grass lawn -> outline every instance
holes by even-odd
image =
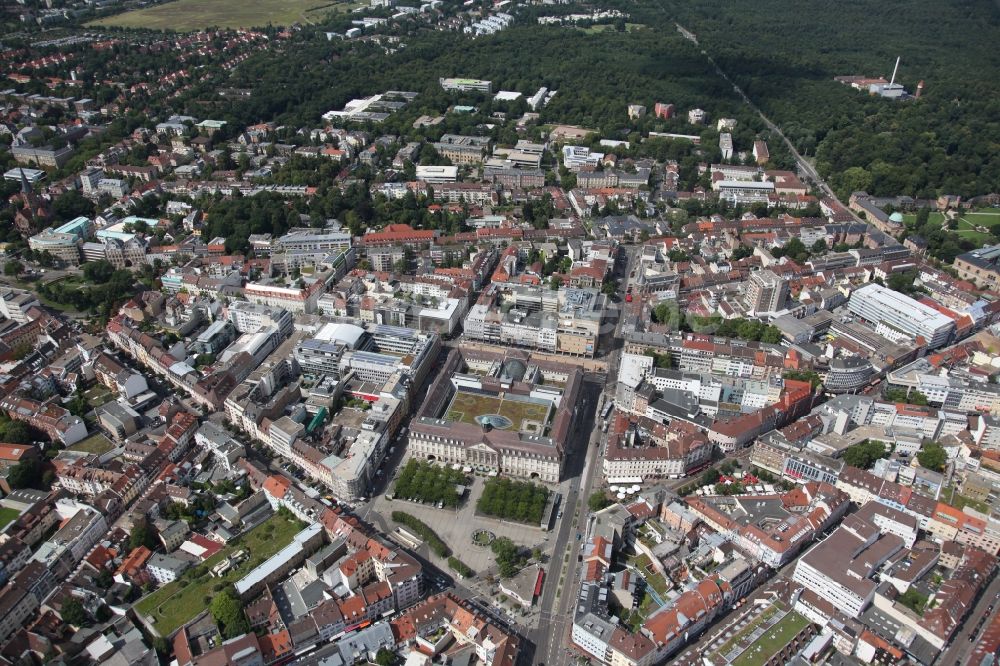
[[[115,395],[106,387],[102,385],[98,385],[84,392],[84,396],[91,408],[97,408],[113,400]]]
[[[594,34],[609,31],[615,31],[616,27],[615,24],[597,24],[584,28],[580,28],[582,31],[588,34]],[[626,23],[625,26],[627,32],[632,32],[641,28],[644,27],[644,24]]]
[[[513,424],[509,427],[516,430],[524,430],[523,421],[528,420],[543,424],[547,423],[550,409],[547,405],[500,397],[462,391],[457,391],[447,411],[445,419],[477,425],[476,416],[497,414],[506,417]]]
[[[326,0],[256,0],[249,2],[238,0],[175,0],[155,6],[106,17],[90,22],[87,26],[115,26],[129,28],[163,29],[183,32],[212,27],[239,28],[260,27],[271,25],[287,26],[293,23],[310,23],[331,11],[346,11],[357,5]]]
[[[20,511],[6,507],[0,507],[0,529],[4,528],[11,522],[20,516]]]
[[[970,506],[976,510],[989,515],[991,510],[988,504],[984,502],[962,495],[954,487],[949,486],[944,489],[941,495],[941,501],[946,501],[951,505],[962,511],[966,506]]]
[[[933,211],[929,213],[928,221],[934,223],[939,226],[944,223],[944,213]],[[911,229],[916,222],[917,215],[914,213],[908,213],[903,215],[904,220],[904,224]]]
[[[808,619],[793,610],[771,628],[733,662],[733,666],[761,666],[786,645],[801,631],[809,624]]]
[[[988,244],[993,242],[994,238],[991,234],[977,230],[976,227],[984,227],[989,228],[1000,225],[1000,211],[993,209],[984,209],[975,211],[963,212],[958,216],[958,227],[955,231],[959,236],[979,244]],[[942,212],[932,211],[928,218],[930,222],[940,225],[944,223],[945,216]],[[904,222],[911,230],[916,220],[916,213],[904,214]]]
[[[630,557],[628,563],[637,569],[646,581],[649,586],[662,598],[667,594],[668,589],[666,580],[653,568],[648,557],[644,555]]]
[[[165,637],[206,609],[215,593],[214,587],[219,583],[228,584],[234,583],[291,542],[294,535],[303,529],[304,524],[296,519],[276,514],[242,537],[235,540],[201,565],[189,570],[182,579],[169,583],[139,601],[135,606],[137,613],[154,618],[153,626],[159,634]],[[241,548],[249,552],[249,559],[228,572],[221,578],[212,577],[208,572],[213,566]],[[203,573],[201,578],[196,578],[195,572]],[[268,525],[273,526],[269,532]]]
[[[974,211],[965,213],[959,216],[957,233],[961,236],[970,240],[978,244],[989,244],[994,241],[993,235],[980,230],[976,227],[982,227],[989,229],[1000,224],[1000,212],[990,210],[988,211]]]
[[[972,211],[964,213],[961,217],[975,225],[989,227],[1000,225],[1000,210],[994,209],[984,209],[982,210]]]
[[[114,445],[103,433],[97,433],[69,447],[69,450],[78,451],[100,455],[113,449]]]
[[[993,239],[991,235],[973,229],[963,228],[960,226],[956,233],[961,237],[980,245],[988,245],[992,243]]]
[[[779,612],[780,608],[775,605],[771,605],[762,611],[758,616],[754,618],[744,627],[717,649],[715,653],[723,657],[745,637],[754,631],[755,628]]]

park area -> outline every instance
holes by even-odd
[[[966,212],[959,215],[957,233],[965,238],[977,243],[988,244],[994,243],[996,239],[992,232],[994,227],[1000,224],[1000,211],[994,210],[983,210]]]
[[[88,27],[110,26],[180,31],[192,31],[211,27],[234,28],[264,27],[268,25],[287,26],[296,23],[312,23],[331,11],[346,11],[358,4],[334,2],[323,0],[256,0],[249,2],[234,0],[176,0],[166,3],[107,17],[88,23]]]
[[[527,482],[515,481],[503,478],[494,478],[487,481],[477,504],[477,511],[483,515],[535,525],[540,524],[550,491],[544,487]]]
[[[489,420],[490,425],[497,429],[514,429],[527,432],[540,433],[548,420],[551,405],[527,400],[518,396],[493,395],[458,390],[455,395],[446,413],[445,419],[477,425],[482,425],[482,417],[497,416],[502,418]]]
[[[992,229],[1000,224],[1000,210],[994,209],[981,209],[969,211],[958,211],[957,226],[954,230],[959,236],[978,244],[984,245],[993,243],[997,240],[991,233]],[[944,224],[945,217],[943,213],[935,211],[929,214],[928,221],[939,225]],[[904,215],[906,225],[912,228],[916,221],[917,217],[915,213]]]
[[[244,576],[290,543],[295,534],[303,529],[304,524],[293,516],[283,512],[274,515],[266,521],[246,534],[234,540],[219,552],[201,564],[185,572],[181,578],[162,587],[139,601],[135,606],[136,613],[151,619],[151,625],[159,635],[165,637],[206,609],[215,595]],[[232,568],[222,577],[213,577],[210,572],[212,567],[238,550],[245,550],[249,555],[248,559]]]
[[[466,486],[470,481],[461,471],[448,467],[414,459],[410,459],[399,473],[393,493],[395,498],[431,504],[441,504],[441,507],[455,508],[459,506],[462,497],[457,486]]]

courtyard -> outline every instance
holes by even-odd
[[[521,396],[513,396],[502,393],[495,395],[462,390],[457,390],[446,412],[445,418],[451,421],[462,422],[474,425],[482,425],[487,418],[490,425],[497,429],[511,429],[540,434],[548,423],[551,405],[537,402]]]

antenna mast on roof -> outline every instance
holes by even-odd
[[[901,57],[899,56],[898,56],[896,61],[891,80],[889,85],[892,86],[894,83],[898,69]]]

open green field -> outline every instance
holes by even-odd
[[[445,419],[477,425],[476,416],[497,414],[510,420],[512,424],[511,428],[518,430],[529,430],[523,426],[525,420],[537,422],[544,426],[547,422],[550,409],[547,405],[518,400],[462,391],[457,391],[446,413]]]
[[[940,225],[944,223],[944,214],[936,211],[933,211],[929,213],[928,221]],[[917,217],[915,213],[908,213],[903,215],[905,225],[912,228],[915,223]]]
[[[357,5],[326,0],[254,0],[249,2],[238,0],[174,0],[163,4],[107,17],[90,22],[87,26],[110,26],[167,30],[183,32],[213,27],[236,28],[262,27],[267,25],[286,26],[295,23],[310,23],[330,11],[345,11]]]
[[[586,34],[593,34],[608,31],[616,31],[616,27],[615,24],[597,24],[583,28],[579,28]],[[630,23],[626,23],[625,27],[627,32],[632,32],[644,27],[644,24]]]
[[[168,584],[142,599],[135,606],[136,612],[153,620],[153,626],[161,636],[166,637],[207,608],[219,585],[223,587],[234,583],[290,543],[295,534],[303,529],[304,523],[292,517],[276,514],[242,537],[238,538],[200,565],[188,570],[181,579]],[[241,548],[249,554],[248,559],[228,572],[221,578],[216,578],[209,573],[213,566]]]
[[[97,433],[69,447],[69,450],[76,451],[80,451],[100,455],[111,450],[115,447],[110,440],[102,433]]]
[[[98,384],[84,392],[84,396],[88,403],[93,408],[97,408],[113,400],[115,396],[106,386]]]
[[[978,244],[989,244],[995,241],[991,234],[978,228],[990,229],[1000,224],[1000,212],[996,209],[982,209],[960,213],[958,217],[958,226],[955,232],[960,236]],[[944,221],[944,214],[936,211],[929,214],[929,221],[941,225]],[[916,219],[916,214],[912,213],[904,215],[906,225],[912,227]]]
[[[965,213],[959,216],[957,234],[978,244],[986,245],[995,242],[994,235],[980,229],[991,229],[1000,224],[1000,212],[993,210],[987,211],[974,211]]]
[[[776,653],[792,640],[795,636],[810,623],[806,618],[795,611],[791,611],[775,625],[771,628],[733,662],[733,666],[762,666]]]
[[[14,509],[6,507],[0,507],[0,530],[5,527],[11,522],[20,516],[20,512]]]

